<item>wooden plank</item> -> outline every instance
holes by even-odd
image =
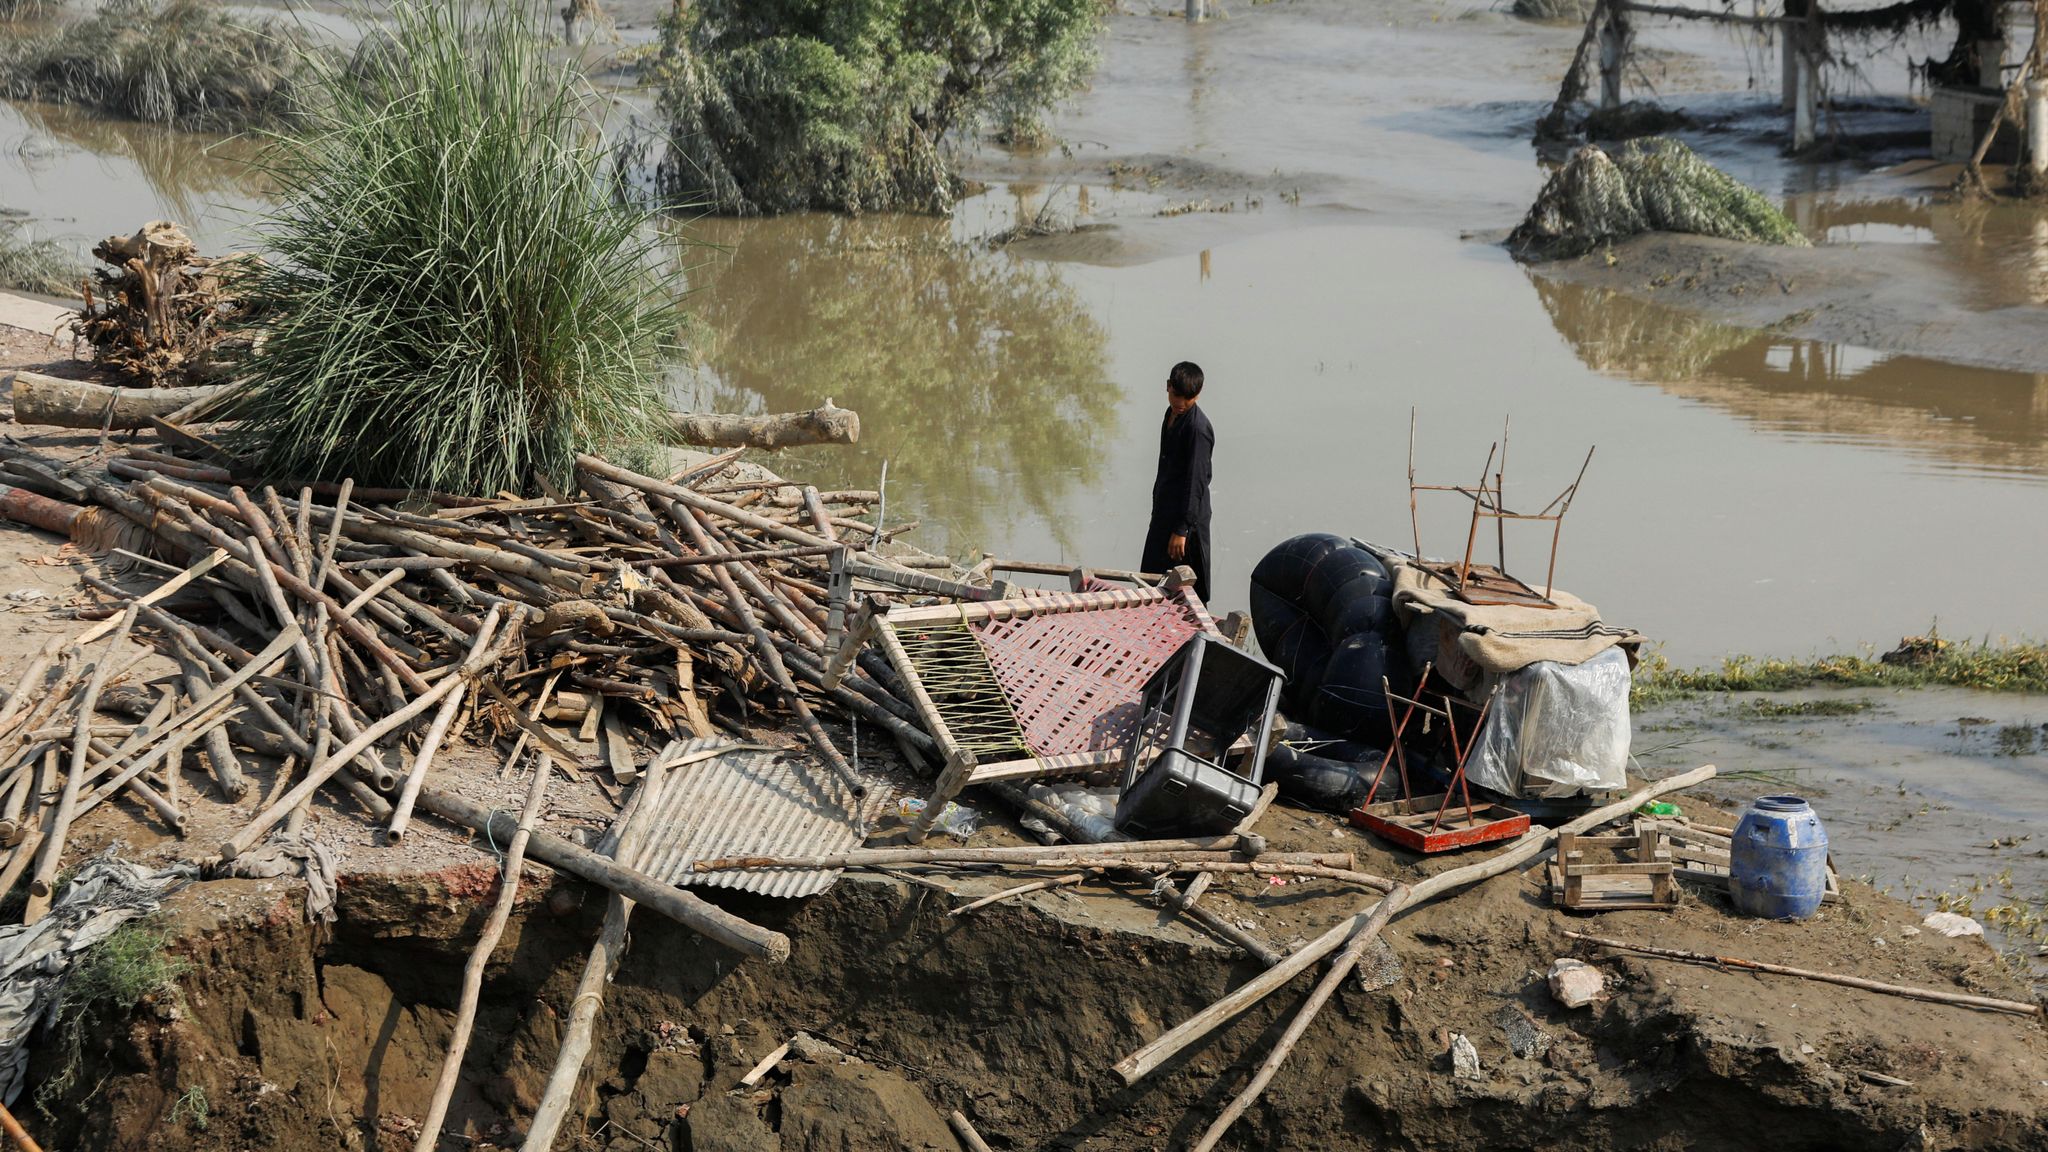
[[[976,767],[968,782],[973,784],[1030,779],[1115,767],[1123,762],[1124,749],[1120,747],[1066,754],[1052,757],[1020,759]]]
[[[1041,615],[1132,606],[1164,602],[1171,594],[1157,589],[1136,588],[1087,593],[1062,593],[1026,599],[951,604],[922,607],[899,606],[890,609],[881,619],[886,625],[899,626],[911,624],[942,622],[972,623],[989,620],[1004,620],[1023,615]]]
[[[1567,875],[1596,876],[1649,876],[1661,874],[1669,874],[1673,867],[1671,861],[1655,862],[1618,861],[1597,863],[1566,863],[1565,870]]]

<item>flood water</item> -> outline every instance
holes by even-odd
[[[2048,632],[2048,534],[2039,530],[2048,470],[2048,386],[2041,378],[1743,331],[1646,304],[1535,280],[1488,240],[1516,221],[1545,178],[1526,131],[1552,92],[1580,30],[1525,23],[1472,4],[1294,2],[1244,6],[1199,29],[1133,9],[1114,18],[1096,83],[1053,117],[1063,147],[1034,156],[977,153],[968,169],[992,186],[949,219],[886,216],[684,223],[696,361],[674,383],[681,402],[752,412],[812,406],[827,397],[863,413],[859,447],[794,453],[783,468],[833,486],[874,487],[887,461],[889,520],[919,520],[927,547],[1127,567],[1139,559],[1166,370],[1181,358],[1201,362],[1211,383],[1202,400],[1216,427],[1216,600],[1242,607],[1247,573],[1267,547],[1298,531],[1341,531],[1405,547],[1413,542],[1406,489],[1410,412],[1420,481],[1468,484],[1511,419],[1510,503],[1542,506],[1596,450],[1558,546],[1556,581],[1661,641],[1675,662],[1883,646],[1936,622],[1948,636]],[[83,244],[161,215],[181,220],[210,248],[248,240],[240,226],[262,202],[245,145],[109,124],[66,109],[0,107],[0,202]],[[2034,306],[2048,296],[2048,226],[2030,212],[1963,208],[1872,190],[1864,174],[1884,157],[1795,165],[1752,131],[1694,134],[1713,159],[1785,201],[1813,236],[1833,243],[1922,245],[1941,251],[1974,307]],[[1662,95],[1712,115],[1768,126],[1777,57],[1759,45],[1707,31],[1661,28],[1644,32],[1646,70]],[[978,238],[1040,208],[1085,225],[1082,232],[991,251]],[[1426,552],[1461,552],[1469,510],[1441,496],[1423,504],[1419,537]],[[1528,527],[1506,543],[1510,569],[1540,579],[1550,559],[1547,533]],[[1865,60],[1856,91],[1905,92],[1903,54]],[[1925,122],[1896,99],[1844,113],[1872,124]]]

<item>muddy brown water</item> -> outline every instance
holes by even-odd
[[[2048,699],[1943,688],[1906,691],[1816,690],[1761,696],[1715,696],[1650,709],[1637,717],[1633,752],[1640,766],[1662,773],[1714,762],[1723,774],[1705,793],[1735,805],[1761,795],[1791,792],[1808,798],[1824,821],[1837,867],[1899,897],[1916,899],[1925,907],[1952,907],[1990,921],[1994,940],[2048,976],[2048,961],[2035,954],[2048,944],[2048,843],[2041,832],[2048,822]]]
[[[1215,557],[1221,606],[1242,605],[1248,571],[1267,547],[1295,531],[1339,530],[1398,545],[1413,541],[1403,485],[1410,408],[1423,480],[1467,483],[1509,417],[1516,502],[1542,504],[1571,477],[1588,445],[1599,448],[1563,535],[1557,581],[1664,642],[1673,660],[1695,663],[1735,651],[1793,654],[1885,643],[1937,620],[1950,635],[2026,633],[2048,618],[2048,590],[2027,576],[2048,560],[2048,534],[2035,532],[2048,431],[2048,390],[2037,377],[1782,340],[1534,282],[1493,246],[1459,234],[1510,225],[1544,178],[1525,128],[1552,90],[1578,32],[1470,7],[1403,2],[1367,10],[1305,0],[1243,10],[1198,29],[1134,10],[1112,20],[1097,81],[1053,118],[1064,147],[1035,155],[977,154],[969,168],[1003,182],[947,220],[890,216],[689,222],[698,365],[676,385],[684,401],[747,409],[805,406],[829,396],[866,414],[864,444],[797,463],[831,482],[870,487],[889,462],[891,519],[923,521],[925,542],[950,550],[1134,565],[1142,538],[1163,375],[1183,357],[1209,370],[1208,408],[1219,431]],[[0,202],[84,242],[162,214],[186,220],[207,245],[241,242],[262,194],[245,141],[191,138],[38,105],[0,110]],[[1768,140],[1732,130],[1698,138],[1719,161],[1788,198],[1809,230],[1832,241],[1939,244],[1985,307],[2048,296],[2048,225],[1857,190],[1867,160],[1794,166]],[[1755,43],[1668,25],[1644,33],[1646,75],[1668,96],[1725,119],[1757,101],[1725,95],[1774,82],[1775,58]],[[972,241],[1041,208],[1090,228],[992,253]],[[1424,505],[1422,547],[1456,553],[1466,525],[1454,498]],[[1509,567],[1540,577],[1549,545],[1533,528],[1509,541]],[[1896,52],[1861,62],[1856,84],[1902,91]],[[649,14],[623,8],[624,42],[645,38]]]

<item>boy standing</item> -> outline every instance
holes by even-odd
[[[1173,366],[1167,381],[1168,408],[1161,427],[1159,455],[1141,571],[1160,572],[1182,563],[1196,572],[1195,591],[1206,605],[1210,596],[1210,490],[1214,434],[1210,422],[1196,404],[1205,379],[1198,365],[1184,361]]]

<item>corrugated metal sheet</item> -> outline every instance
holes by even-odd
[[[861,803],[865,820],[858,822],[845,803],[851,799],[844,785],[806,750],[764,751],[736,749],[670,770],[659,792],[646,798],[652,809],[640,860],[641,871],[680,886],[725,887],[779,897],[806,897],[828,889],[840,875],[839,871],[805,870],[694,872],[696,860],[736,856],[826,855],[857,847],[863,838],[861,825],[874,821],[888,801],[886,788],[873,788]],[[733,743],[726,739],[680,741],[665,752],[671,763]]]

